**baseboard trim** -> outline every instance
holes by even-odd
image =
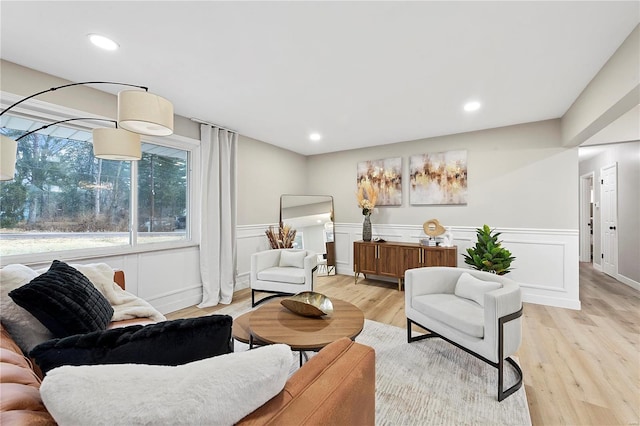
[[[234,291],[238,291],[244,289],[250,288],[250,275],[247,271],[247,273],[244,273],[237,275],[236,280]]]
[[[160,312],[164,315],[165,314],[177,311],[181,309],[197,305],[202,301],[202,293],[200,290],[200,294],[192,294],[186,295],[182,297],[176,298],[175,297],[170,300],[165,301],[160,303],[153,303],[153,306]]]
[[[626,285],[638,291],[640,291],[640,283],[633,280],[623,275],[619,274],[617,274],[617,280]]]
[[[581,303],[579,300],[575,300],[558,297],[552,297],[533,294],[529,294],[523,293],[522,298],[523,302],[541,305],[563,308],[575,310],[581,310]]]

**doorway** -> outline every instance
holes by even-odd
[[[594,199],[594,190],[593,186],[594,178],[594,173],[592,172],[580,177],[580,230],[579,234],[580,254],[579,258],[581,262],[593,262],[593,240],[594,236],[593,229],[594,219],[593,215]]]

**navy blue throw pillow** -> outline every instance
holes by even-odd
[[[232,317],[225,315],[213,315],[197,318],[172,320],[148,325],[135,325],[50,340],[35,347],[29,354],[44,373],[61,365],[85,365],[130,363],[174,366],[210,357],[233,352],[232,327]]]
[[[25,285],[11,291],[9,295],[15,303],[28,311],[35,317],[57,337],[64,337],[81,333],[87,333],[99,330],[104,330],[110,322],[114,312],[109,302],[81,272],[61,261],[54,260],[49,270]]]

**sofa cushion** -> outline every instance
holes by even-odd
[[[42,398],[47,408],[57,422],[61,424],[148,425],[208,424],[215,425],[229,425],[234,424],[278,394],[284,387],[293,359],[289,346],[280,344],[262,347],[249,351],[229,354],[201,360],[175,367],[133,364],[82,366],[64,366],[53,370],[44,378],[41,388]]]
[[[28,311],[14,302],[12,298],[7,294],[13,290],[23,286],[38,276],[37,272],[26,266],[19,264],[12,264],[0,269],[0,319],[15,341],[20,348],[22,352],[27,353],[38,344],[54,338],[54,335],[35,317]]]
[[[268,268],[257,273],[257,278],[262,281],[272,281],[293,284],[305,284],[305,270],[296,268],[286,267],[271,267],[273,268]]]
[[[428,294],[426,295],[417,296],[412,299],[412,306],[420,312],[426,313],[432,318],[467,335],[479,338],[484,338],[484,310],[474,302],[464,298],[458,297],[452,294]]]
[[[454,293],[456,296],[472,300],[484,307],[484,294],[490,291],[498,289],[502,287],[501,283],[481,280],[464,271],[459,277],[455,288]]]
[[[114,312],[108,301],[83,274],[65,263],[55,260],[48,271],[33,279],[30,283],[13,290],[9,294],[13,301],[27,310],[43,324],[57,337],[64,337],[80,333],[86,333],[98,330],[104,330],[110,321]]]
[[[304,260],[306,256],[306,251],[300,250],[302,251],[285,250],[281,250],[280,257],[279,266],[283,267],[304,268]]]
[[[29,353],[44,373],[63,365],[86,365],[128,363],[162,365],[177,365],[232,352],[232,317],[225,315],[212,315],[198,318],[173,320],[149,325],[136,325],[71,336],[61,339],[55,339],[38,345]]]

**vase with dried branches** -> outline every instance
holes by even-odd
[[[295,238],[296,234],[296,230],[289,225],[282,223],[278,228],[274,228],[274,226],[270,226],[265,232],[268,238],[270,246],[273,249],[292,248]]]
[[[359,184],[356,194],[358,205],[362,210],[362,214],[364,215],[363,230],[363,241],[371,241],[372,235],[370,216],[374,209],[377,201],[378,193],[377,189],[370,184],[367,180]]]

